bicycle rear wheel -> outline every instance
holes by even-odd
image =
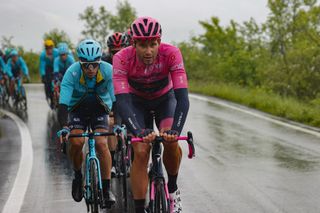
[[[92,213],[98,213],[99,211],[99,192],[98,181],[97,168],[98,168],[95,161],[93,160],[91,160],[90,163],[90,189],[91,193],[90,208]]]
[[[170,203],[168,199],[166,197],[165,190],[165,186],[163,180],[159,180],[154,183],[155,196],[153,201],[150,201],[150,205],[149,206],[151,213],[170,213]]]

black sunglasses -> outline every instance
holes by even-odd
[[[81,62],[80,60],[80,63],[82,67],[87,69],[92,68],[94,69],[100,65],[101,61],[91,62]]]

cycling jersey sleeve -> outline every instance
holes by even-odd
[[[175,111],[174,118],[173,122],[172,129],[177,131],[180,135],[187,117],[188,112],[189,108],[189,104],[188,91],[186,88],[181,88],[179,89],[175,89],[174,91],[177,102],[176,108]]]
[[[114,90],[116,95],[118,94],[129,93],[128,75],[128,71],[129,67],[126,61],[122,55],[121,53],[124,51],[122,51],[118,53],[113,57],[113,76]]]
[[[184,66],[182,55],[179,49],[177,47],[176,51],[172,52],[172,53],[169,57],[168,61],[171,77],[173,84],[173,89],[186,88],[188,88],[187,77]]]
[[[68,120],[68,106],[64,104],[59,104],[58,113],[58,120],[61,127],[67,126]]]
[[[39,72],[40,70],[40,75],[41,77],[45,75],[45,69],[46,65],[45,54],[43,51],[40,56],[40,67],[39,65],[40,69]]]
[[[60,91],[60,95],[59,104],[64,104],[68,106],[70,105],[70,101],[72,97],[73,92],[74,84],[72,73],[72,71],[68,69],[62,81]]]
[[[28,68],[23,58],[21,57],[19,57],[19,62],[21,66],[21,69],[24,75],[25,76],[29,76],[29,73]]]
[[[184,66],[182,55],[179,49],[177,48],[169,57],[169,67],[174,90],[177,103],[175,111],[173,124],[172,129],[177,131],[180,135],[186,120],[189,108],[188,89],[187,76],[185,71]]]
[[[60,61],[59,57],[56,57],[54,60],[54,73],[59,73],[59,61]]]
[[[67,59],[70,65],[72,65],[75,61],[74,57],[72,56],[74,55],[68,55],[68,59]]]
[[[0,58],[0,71],[4,72],[5,74],[5,64],[3,59],[2,58],[1,56]]]

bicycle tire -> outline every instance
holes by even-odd
[[[151,206],[151,210],[150,208],[151,213],[170,213],[170,205],[169,200],[166,199],[166,197],[163,180],[157,180],[154,185],[155,189],[155,193],[154,202]]]
[[[93,160],[91,160],[90,163],[90,183],[91,199],[92,199],[90,203],[90,208],[92,213],[99,213],[99,191],[98,182],[97,177],[98,179],[97,172],[97,166],[95,161]]]
[[[124,201],[124,207],[127,208],[128,202],[128,194],[127,177],[127,165],[125,156],[125,152],[126,152],[124,148],[122,148],[121,153],[121,171],[122,175],[121,179],[122,183],[122,189]]]

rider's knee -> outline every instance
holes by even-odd
[[[83,147],[84,143],[84,139],[82,138],[70,138],[70,149],[77,151],[81,151]],[[83,130],[77,129],[73,130],[70,132],[73,134],[79,134],[83,133]]]
[[[102,153],[106,151],[108,151],[108,147],[106,139],[105,141],[96,141],[96,149],[98,153]]]
[[[135,147],[134,150],[134,162],[137,163],[141,164],[142,165],[147,165],[149,160],[149,149],[150,151],[149,145],[145,144],[140,144],[140,146],[139,147]]]

